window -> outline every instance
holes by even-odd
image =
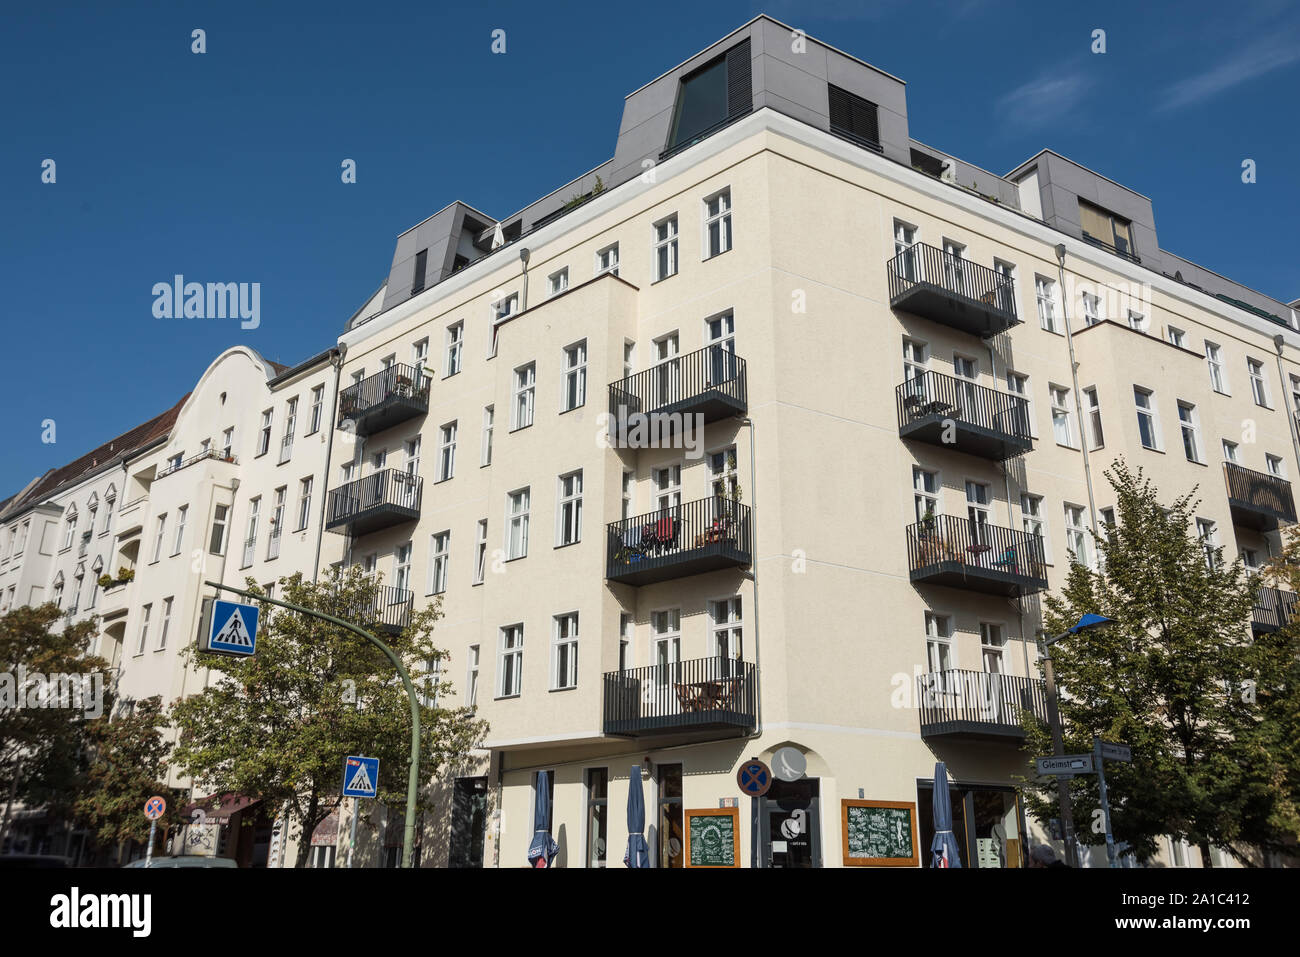
[[[744,41],[688,75],[681,80],[673,121],[667,145],[668,150],[688,144],[701,135],[730,118],[750,108],[750,58],[748,41]]]
[[[1293,375],[1289,375],[1292,398],[1292,406],[1294,411],[1300,415],[1300,377]]]
[[[63,573],[60,571],[56,576],[52,586],[53,590],[54,600],[56,607],[62,609],[63,605],[63,600],[64,584]]]
[[[1049,389],[1051,398],[1052,418],[1054,437],[1057,444],[1073,448],[1076,447],[1073,434],[1072,415],[1069,406],[1070,402],[1069,389],[1051,385]]]
[[[1131,329],[1145,334],[1147,330],[1147,322],[1144,315],[1132,310],[1128,310],[1128,324]]]
[[[952,670],[954,665],[952,621],[950,616],[925,611],[924,618],[927,648],[927,666],[930,674],[939,674]]]
[[[1093,387],[1082,390],[1085,403],[1085,408],[1090,434],[1090,448],[1095,450],[1104,446],[1104,437],[1097,389]]]
[[[1235,463],[1239,463],[1238,452],[1238,444],[1229,440],[1223,439],[1221,441],[1224,459],[1228,462]]]
[[[1100,323],[1104,318],[1101,312],[1101,302],[1098,296],[1084,292],[1082,295],[1083,313],[1086,325],[1091,326]]]
[[[451,422],[441,427],[440,436],[438,470],[438,481],[444,481],[454,477],[456,441],[458,427],[456,422]]]
[[[1006,374],[1006,383],[1008,392],[1024,400],[1023,412],[1027,420],[1019,425],[1023,428],[1027,427],[1028,434],[1035,439],[1038,435],[1033,408],[1033,402],[1028,375],[1023,374],[1008,370]]]
[[[1266,461],[1266,467],[1269,474],[1279,478],[1286,478],[1283,458],[1279,456],[1266,453],[1265,457]]]
[[[103,574],[103,566],[102,559],[97,556],[91,568],[91,590],[88,602],[87,609],[94,609],[96,605],[99,588],[98,578]]]
[[[1186,458],[1193,462],[1202,463],[1200,436],[1195,407],[1191,404],[1179,401],[1177,406],[1183,445]]]
[[[1217,547],[1217,530],[1216,523],[1208,519],[1196,518],[1197,533],[1205,559],[1208,568],[1212,570],[1216,567],[1217,561],[1216,557]]]
[[[411,590],[411,576],[412,544],[408,542],[397,547],[394,556],[394,588],[399,592],[407,592]]]
[[[582,506],[583,474],[581,470],[559,477],[557,528],[557,546],[575,544],[581,540],[582,522]]]
[[[484,408],[481,444],[481,466],[490,466],[492,461],[492,445],[494,421],[494,405],[489,405]]]
[[[178,453],[168,458],[166,470],[168,472],[177,470],[181,468],[184,460],[183,451],[182,453]]]
[[[252,565],[254,556],[258,526],[258,520],[260,508],[260,496],[250,500],[250,508],[247,526],[247,531],[241,568],[246,568]]]
[[[656,499],[656,509],[663,510],[674,508],[681,505],[681,471],[683,467],[679,464],[652,469],[652,477]]]
[[[916,384],[908,390],[910,394],[926,396],[926,379],[925,375],[928,370],[928,349],[925,343],[905,337],[902,339],[903,351],[904,381]]]
[[[263,411],[258,444],[258,450],[256,454],[259,456],[265,454],[269,451],[271,440],[273,410],[268,410]]]
[[[632,516],[635,505],[635,480],[633,471],[624,470],[622,474],[621,517],[624,521]]]
[[[596,276],[607,273],[617,276],[619,263],[619,245],[615,243],[598,251],[596,255]]]
[[[419,475],[420,460],[422,443],[422,438],[419,434],[405,442],[403,447],[404,455],[404,463],[403,468],[406,475],[414,477]],[[384,462],[376,463],[376,469],[383,468]]]
[[[324,385],[314,387],[311,391],[311,405],[309,417],[309,427],[306,435],[317,433],[321,427],[323,411],[323,403]]]
[[[628,668],[631,652],[633,636],[633,617],[629,614],[623,612],[620,616],[619,637],[619,672],[625,672]]]
[[[1240,554],[1244,566],[1248,572],[1255,572],[1259,570],[1260,566],[1260,555],[1257,550],[1249,548],[1242,548]]]
[[[967,294],[965,256],[966,246],[951,240],[943,239],[943,249],[944,281],[947,289],[963,294]]]
[[[78,516],[73,505],[65,522],[65,534],[61,549],[67,549],[71,548],[74,540],[78,521]]]
[[[168,597],[164,599],[163,610],[158,642],[156,650],[160,651],[165,649],[169,631],[173,605],[173,597]]]
[[[181,506],[177,511],[177,518],[173,544],[172,555],[176,555],[180,553],[183,541],[186,526],[188,510],[188,506]]]
[[[468,669],[466,685],[466,707],[476,708],[480,660],[480,646],[476,644],[469,646],[467,655]]]
[[[1205,340],[1205,354],[1211,385],[1214,390],[1225,395],[1229,393],[1225,371],[1220,346]]]
[[[446,332],[446,346],[444,376],[452,376],[457,374],[461,371],[464,333],[464,324],[462,320],[450,326]]]
[[[475,562],[473,584],[481,584],[485,579],[488,533],[488,519],[482,519],[477,524],[477,538],[475,552]]]
[[[445,531],[431,536],[431,554],[429,594],[441,594],[446,591],[449,560],[450,531]]]
[[[1035,276],[1035,289],[1038,313],[1041,328],[1052,333],[1058,333],[1055,305],[1055,282],[1042,276]]]
[[[1154,394],[1148,390],[1135,386],[1134,391],[1135,402],[1141,443],[1145,448],[1158,451],[1160,447],[1158,439],[1158,426],[1154,401]]]
[[[1124,256],[1135,259],[1129,222],[1100,207],[1079,199],[1078,205],[1083,234],[1083,238],[1111,249]]]
[[[280,544],[282,535],[285,505],[287,494],[287,486],[275,489],[273,509],[271,516],[268,544],[267,560],[272,560],[278,557],[280,550]]]
[[[658,281],[675,275],[678,270],[677,258],[678,254],[678,224],[676,214],[654,224],[654,248],[653,252],[654,272],[653,281]]]
[[[147,644],[147,638],[151,614],[152,604],[146,604],[142,607],[141,614],[141,623],[136,652],[137,656],[143,654]]]
[[[155,539],[152,562],[157,562],[161,559],[165,532],[166,516],[165,512],[157,518]]]
[[[411,292],[412,297],[424,290],[426,281],[428,252],[427,248],[417,252],[415,259]]]
[[[511,560],[527,556],[530,497],[530,490],[525,488],[508,494],[507,523],[507,559]]]
[[[1185,331],[1172,326],[1166,326],[1166,334],[1168,342],[1173,345],[1180,348],[1185,348]]]
[[[741,660],[743,653],[743,630],[742,597],[736,596],[731,598],[709,602],[710,630],[710,654],[724,661],[724,673],[731,671],[726,663]]]
[[[427,336],[413,343],[412,350],[412,365],[416,370],[418,375],[422,376],[424,369],[428,362],[429,344],[429,340]]]
[[[938,473],[913,466],[913,480],[916,520],[922,522],[939,513],[939,504],[940,482]]]
[[[674,676],[671,672],[681,659],[680,652],[681,636],[679,608],[651,612],[652,652],[652,665],[656,667],[656,683],[662,686],[667,685]]]
[[[282,463],[288,461],[291,456],[296,427],[296,419],[298,399],[295,397],[287,401],[286,410],[286,419],[279,461]]]
[[[578,614],[575,612],[557,616],[553,620],[552,671],[552,691],[577,687],[578,647]]]
[[[1066,503],[1064,507],[1067,547],[1068,552],[1073,560],[1086,566],[1090,566],[1088,543],[1088,535],[1083,507]]]
[[[681,365],[679,355],[679,339],[677,331],[654,341],[655,355],[655,362],[652,386],[656,394],[653,398],[658,406],[666,405],[681,398]]]
[[[1115,507],[1107,507],[1099,510],[1100,521],[1102,526],[1101,530],[1108,541],[1114,541],[1114,534],[1117,527],[1117,519]]]
[[[1250,379],[1253,398],[1256,405],[1267,408],[1271,408],[1264,373],[1263,363],[1255,359],[1247,358],[1248,375]]]
[[[229,506],[222,504],[217,504],[214,508],[214,516],[210,534],[209,553],[216,555],[224,555],[229,512]]]
[[[632,341],[624,340],[623,378],[628,378],[633,374],[635,366],[635,356],[636,344]],[[1297,408],[1300,409],[1300,399],[1297,403]],[[1300,391],[1296,394],[1300,395]]]
[[[511,697],[520,695],[523,646],[523,624],[517,624],[505,627],[500,630],[498,672],[499,677],[498,697]]]
[[[518,293],[513,293],[492,304],[493,324],[489,356],[495,356],[497,349],[497,335],[499,325],[516,312],[518,308],[519,297]]]
[[[548,295],[553,296],[566,290],[569,285],[569,279],[568,268],[566,267],[553,273],[548,276]]]
[[[704,199],[705,260],[732,249],[731,196],[729,188]]]
[[[512,429],[521,429],[533,425],[536,378],[535,363],[530,363],[515,370],[513,413]]]
[[[912,248],[916,242],[917,229],[911,225],[898,220],[894,220],[895,272],[903,278],[914,281],[919,279],[916,253]]]
[[[999,674],[1004,672],[1004,651],[1007,640],[1004,627],[998,623],[980,622],[982,671],[989,674]]]
[[[585,397],[587,374],[587,350],[586,339],[569,347],[564,350],[564,389],[562,401],[562,411],[569,411],[585,404]]]
[[[990,544],[987,528],[989,523],[991,499],[990,486],[984,483],[967,480],[965,484],[968,518],[972,540],[976,543],[986,545]]]
[[[1034,536],[1040,540],[1039,553],[1045,559],[1049,552],[1047,542],[1047,527],[1043,516],[1043,496],[1027,493],[1021,493],[1022,526],[1025,533]]]
[[[828,113],[831,132],[877,151],[881,150],[878,126],[878,108],[876,104],[833,85],[828,84]]]
[[[609,817],[608,812],[608,770],[604,768],[591,768],[586,771],[587,816],[587,843],[586,866],[590,868],[604,868],[606,864],[606,853]]]
[[[310,509],[314,480],[311,476],[300,479],[297,531],[302,531],[306,529],[310,521]]]
[[[708,454],[708,460],[711,495],[737,501],[739,492],[736,448],[734,445]]]
[[[110,486],[105,496],[104,515],[101,534],[107,534],[111,527],[116,495],[114,486]]]
[[[233,447],[234,427],[223,430],[223,458],[230,459],[233,455]]]

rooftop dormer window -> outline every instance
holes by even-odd
[[[749,111],[752,107],[751,72],[749,41],[745,40],[682,78],[679,89],[673,121],[666,149],[671,151],[691,143],[714,128]]]
[[[1132,242],[1131,222],[1081,199],[1078,201],[1080,218],[1084,239],[1109,249],[1127,258],[1138,260]]]

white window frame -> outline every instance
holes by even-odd
[[[475,564],[472,584],[476,585],[481,584],[485,581],[488,539],[488,519],[484,518],[479,520],[477,524],[477,537],[475,549]]]
[[[1186,348],[1186,334],[1184,330],[1171,325],[1166,325],[1166,337],[1168,342],[1173,345],[1180,348]]]
[[[450,529],[430,535],[430,553],[428,594],[435,595],[444,593],[447,588],[447,580],[450,561]]]
[[[160,627],[158,643],[154,651],[161,651],[165,650],[170,627],[172,612],[174,601],[174,596],[170,596],[163,599],[163,612]]]
[[[262,419],[259,434],[258,445],[258,449],[255,458],[268,453],[270,447],[273,424],[273,409],[267,409],[262,412]]]
[[[547,279],[548,285],[548,297],[552,297],[569,289],[569,271],[567,266],[550,274]]]
[[[158,516],[157,522],[155,543],[153,552],[152,563],[160,561],[165,538],[166,522],[167,513],[165,512]]]
[[[1038,536],[1042,544],[1041,549],[1043,561],[1047,561],[1050,555],[1049,527],[1044,509],[1045,497],[1034,493],[1022,492],[1020,498],[1021,507],[1022,527],[1026,534]]]
[[[743,595],[731,595],[708,600],[709,641],[708,656],[733,661],[743,660],[744,636]]]
[[[1276,477],[1286,480],[1287,477],[1284,457],[1276,455],[1267,452],[1265,455],[1267,473]]]
[[[480,467],[490,466],[492,462],[492,447],[494,427],[494,418],[495,412],[493,403],[484,407],[483,414]]]
[[[1226,366],[1223,361],[1221,346],[1206,339],[1204,343],[1205,351],[1205,356],[1211,384],[1213,390],[1221,394],[1230,395]]]
[[[479,679],[481,654],[481,647],[478,643],[468,646],[467,655],[466,706],[470,708],[476,708]]]
[[[702,260],[708,260],[731,250],[733,246],[731,188],[728,186],[704,198],[702,202],[702,233],[701,242]],[[713,251],[712,234],[716,226],[718,234],[718,249]],[[718,208],[715,210],[710,207],[716,202]]]
[[[657,282],[676,275],[679,270],[678,253],[678,215],[674,213],[652,224],[652,282]],[[664,262],[661,266],[661,251]]]
[[[1201,438],[1198,413],[1194,404],[1179,400],[1177,404],[1179,416],[1180,432],[1185,455],[1189,461],[1199,464],[1205,464],[1204,453],[1204,448]],[[1189,440],[1191,445],[1190,455],[1188,448]]]
[[[550,691],[575,689],[578,683],[579,612],[573,611],[554,616],[552,620],[551,675]]]
[[[580,543],[582,536],[583,485],[583,470],[579,469],[559,476],[557,482],[556,547],[560,547]]]
[[[177,510],[177,517],[173,539],[173,548],[171,554],[173,556],[180,554],[187,522],[188,508],[188,504],[180,506]]]
[[[1246,363],[1254,402],[1259,407],[1271,409],[1271,398],[1266,377],[1265,364],[1261,361],[1247,356]]]
[[[1061,334],[1057,321],[1057,315],[1056,282],[1050,278],[1035,274],[1035,291],[1038,315],[1041,329],[1053,334]]]
[[[914,465],[912,470],[915,519],[920,523],[927,513],[937,516],[942,514],[941,503],[942,489],[941,476],[938,470],[924,468]],[[931,485],[929,479],[933,479],[933,489]]]
[[[323,384],[311,388],[311,404],[309,416],[309,429],[306,435],[316,434],[321,429],[323,414],[323,399],[325,388]]]
[[[439,432],[439,449],[437,482],[446,481],[454,477],[458,426],[458,422],[454,420],[441,426]]]
[[[507,493],[505,539],[506,557],[508,561],[525,558],[528,553],[528,538],[531,503],[531,487],[524,487]]]
[[[1006,387],[1008,392],[1024,400],[1029,429],[1031,438],[1038,439],[1038,433],[1034,402],[1031,387],[1029,375],[1008,369],[1005,374]]]
[[[583,339],[564,348],[564,376],[562,381],[561,412],[571,411],[585,405],[587,385],[587,340]]]
[[[619,244],[615,242],[598,250],[595,255],[595,262],[594,275],[598,276],[608,273],[618,277],[619,267]]]
[[[1139,423],[1139,441],[1142,447],[1155,451],[1162,451],[1163,447],[1155,392],[1134,384],[1134,396],[1135,408]],[[1153,444],[1149,445],[1142,439],[1142,421],[1144,417],[1148,420],[1149,429]],[[1139,400],[1139,396],[1144,396],[1147,402],[1144,406]]]
[[[499,628],[498,650],[498,665],[497,698],[512,698],[520,696],[522,688],[522,664],[524,633],[523,623],[509,625]]]
[[[447,327],[445,333],[445,348],[443,378],[449,377],[460,373],[463,361],[464,339],[464,321],[460,320]]]
[[[314,484],[314,476],[308,476],[300,479],[299,486],[298,525],[296,531],[305,531],[311,522],[311,501]]]
[[[1049,383],[1049,394],[1052,412],[1053,436],[1056,444],[1077,450],[1078,446],[1074,426],[1074,414],[1071,405],[1070,389],[1053,383]],[[1058,423],[1063,425],[1066,441],[1062,441]]]
[[[1072,551],[1075,556],[1071,559],[1087,567],[1092,568],[1090,542],[1087,524],[1087,517],[1085,507],[1066,502],[1063,506],[1064,521],[1066,533],[1067,558]]]
[[[536,362],[529,362],[514,369],[511,415],[511,430],[515,431],[532,426],[535,419]]]
[[[1085,401],[1085,414],[1087,418],[1089,446],[1090,450],[1096,450],[1104,447],[1104,430],[1102,421],[1097,386],[1091,386],[1082,390]]]

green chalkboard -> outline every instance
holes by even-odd
[[[688,862],[688,867],[738,867],[738,812],[736,808],[686,810]]]
[[[915,805],[909,803],[856,800],[844,800],[842,804],[844,864],[870,866],[915,866],[918,861],[915,826]]]

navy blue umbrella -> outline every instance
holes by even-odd
[[[935,834],[931,846],[932,858],[930,867],[941,868],[958,868],[962,866],[958,847],[952,828],[951,802],[945,762],[938,762],[935,767],[932,797],[933,821]]]
[[[549,787],[549,774],[540,771],[537,776],[534,837],[528,851],[529,865],[536,868],[550,867],[559,847],[550,835],[549,809],[550,800]]]
[[[645,824],[645,811],[640,766],[636,765],[631,768],[629,779],[629,790],[627,814],[627,823],[629,834],[628,845],[624,860],[625,865],[630,868],[647,868],[649,864],[648,847],[643,835]]]

